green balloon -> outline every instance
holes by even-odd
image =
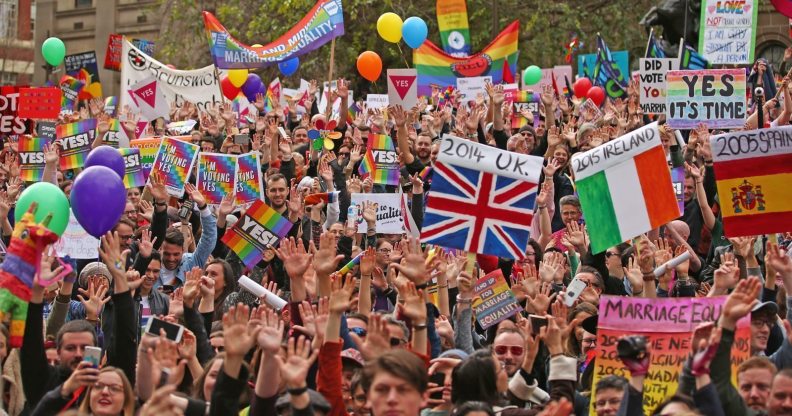
[[[52,213],[52,218],[47,228],[59,236],[63,234],[68,224],[70,216],[70,206],[67,197],[59,187],[49,182],[38,182],[25,189],[20,196],[15,208],[15,217],[16,221],[20,221],[22,217],[32,203],[34,202],[38,203],[35,218],[36,222],[41,222],[48,214]]]
[[[531,64],[524,72],[523,77],[523,81],[525,85],[533,85],[538,84],[542,77],[542,70],[537,66]]]
[[[58,66],[63,62],[66,52],[66,48],[62,40],[56,37],[50,37],[43,42],[41,51],[44,58],[47,63],[52,66]]]

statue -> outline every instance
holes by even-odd
[[[640,24],[646,27],[647,35],[653,26],[662,26],[662,39],[656,36],[658,46],[665,52],[666,56],[673,57],[678,55],[680,37],[684,39],[690,45],[697,48],[698,42],[698,31],[700,23],[701,0],[663,0],[657,5],[652,7],[648,13],[641,19]]]

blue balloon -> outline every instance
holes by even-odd
[[[287,60],[278,63],[278,67],[281,73],[285,76],[289,76],[295,73],[299,66],[299,57],[294,57]]]
[[[402,35],[405,42],[410,48],[415,49],[421,46],[427,38],[428,30],[426,22],[421,17],[412,16],[404,21],[402,27]]]
[[[125,163],[123,158],[118,150],[110,146],[105,145],[101,145],[91,151],[87,157],[85,162],[84,167],[97,166],[104,166],[111,169],[122,179],[125,175]]]

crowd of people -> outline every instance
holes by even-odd
[[[263,260],[251,269],[220,240],[246,212],[230,194],[215,208],[189,183],[182,199],[172,197],[156,174],[145,188],[128,188],[125,215],[101,240],[98,261],[78,261],[67,279],[47,287],[37,284],[63,272],[64,264],[43,254],[27,311],[22,348],[9,349],[9,329],[0,326],[0,358],[3,362],[3,408],[8,414],[47,415],[375,415],[644,415],[644,380],[652,375],[651,348],[620,356],[625,372],[592,380],[599,350],[596,319],[602,295],[649,298],[725,296],[720,318],[695,329],[677,389],[649,412],[658,415],[792,415],[792,260],[787,252],[792,235],[726,238],[719,215],[708,126],[685,132],[686,143],[659,119],[669,167],[685,166],[683,216],[636,239],[593,254],[569,161],[573,154],[591,149],[656,120],[640,111],[637,84],[631,84],[624,99],[606,100],[601,113],[580,110],[581,101],[542,87],[539,113],[524,112],[528,125],[512,129],[512,106],[505,102],[503,87],[489,85],[477,99],[463,103],[455,92],[442,101],[440,88],[413,108],[364,109],[353,118],[344,110],[337,115],[339,138],[331,150],[313,147],[307,131],[332,118],[332,106],[320,114],[316,82],[312,82],[304,97],[290,97],[287,106],[266,111],[262,95],[252,104],[259,113],[251,120],[241,119],[228,103],[201,112],[191,102],[172,109],[168,121],[196,120],[190,139],[206,153],[260,153],[267,204],[294,224],[286,238],[263,253]],[[424,170],[435,162],[443,133],[545,160],[529,243],[521,260],[475,256],[456,250],[424,246],[412,236],[377,232],[377,205],[362,205],[365,234],[347,218],[352,194],[398,192],[397,187],[374,184],[371,178],[357,176],[370,132],[394,137],[410,213],[420,229],[433,174]],[[524,311],[485,330],[472,318],[477,279],[499,267]],[[0,168],[0,218],[10,219],[22,188],[13,140],[5,140],[5,162]],[[762,121],[753,112],[745,127],[788,124],[792,108],[792,88],[782,80],[783,99],[766,102]],[[730,364],[737,322],[750,314],[750,357],[737,368],[735,385]],[[58,171],[58,145],[46,148],[46,178],[69,195],[76,172]],[[97,145],[110,124],[99,100],[92,100],[59,122],[98,118]],[[281,310],[273,309],[274,299],[258,298],[237,284],[244,274],[288,303]],[[326,99],[348,109],[348,82],[339,80]],[[567,286],[573,278],[585,281],[586,287],[571,308],[565,304]],[[146,330],[151,319],[182,326],[180,336]],[[655,277],[655,267],[686,251],[691,258]],[[153,136],[169,136],[164,117],[148,124]],[[124,113],[122,126],[134,139],[136,116]],[[361,253],[360,262],[348,273],[336,273]],[[2,232],[6,244],[11,236],[13,224],[6,219]],[[233,142],[234,134],[249,134],[248,145]],[[547,324],[537,329],[529,314],[545,318]],[[305,198],[323,192],[336,197]],[[179,210],[190,199],[194,209]]]

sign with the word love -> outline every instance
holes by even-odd
[[[418,97],[417,92],[417,69],[390,69],[387,71],[388,85],[388,96],[390,105],[400,105],[406,109],[411,108],[417,104]]]

